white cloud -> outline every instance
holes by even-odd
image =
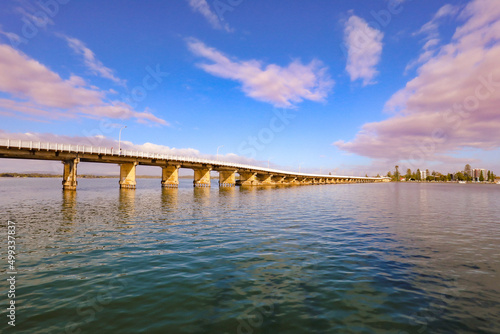
[[[95,58],[95,54],[88,48],[87,48],[83,42],[75,38],[71,38],[66,36],[63,36],[72,50],[84,58],[84,63],[93,74],[97,75],[110,80],[114,82],[119,85],[123,86],[127,85],[125,81],[115,76],[112,70],[102,64],[102,62]]]
[[[218,29],[223,29],[229,32],[233,31],[228,24],[223,24],[219,18],[211,9],[209,5],[206,0],[187,0],[190,6],[193,10],[198,12],[203,15],[213,28]]]
[[[440,47],[436,55],[427,60],[418,70],[418,75],[410,81],[387,102],[386,108],[396,114],[387,120],[365,124],[353,140],[349,142],[337,141],[333,145],[348,152],[376,159],[385,159],[393,161],[430,161],[448,163],[463,161],[451,155],[465,149],[494,150],[500,147],[500,83],[500,69],[497,62],[500,57],[500,9],[497,0],[475,0],[467,5],[461,15],[466,21],[463,25],[458,27],[450,42]]]
[[[305,99],[313,101],[324,101],[335,82],[328,76],[327,69],[320,61],[314,60],[305,66],[298,60],[293,61],[286,68],[271,64],[264,66],[260,61],[254,60],[241,61],[232,59],[215,49],[207,46],[199,40],[189,38],[187,42],[190,50],[195,54],[214,62],[210,64],[205,63],[197,64],[201,68],[212,75],[237,81],[242,84],[242,89],[246,95],[254,99],[270,103],[278,107],[292,107]]]
[[[107,117],[125,119],[135,118],[140,122],[147,121],[167,125],[166,121],[155,116],[148,111],[137,112],[129,105],[120,101],[110,101],[106,99],[106,92],[88,86],[84,79],[73,75],[68,79],[63,79],[56,73],[52,71],[42,64],[8,45],[0,43],[0,91],[5,93],[9,96],[0,98],[0,111],[32,115],[45,118],[75,117],[82,116],[96,118]]]
[[[348,53],[347,58],[346,71],[350,74],[351,82],[362,78],[364,86],[373,83],[373,79],[378,73],[376,66],[379,62],[381,58],[382,48],[382,41],[384,34],[380,31],[370,27],[367,22],[357,16],[352,15],[346,23],[344,30],[344,39]]]

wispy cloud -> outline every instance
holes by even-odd
[[[10,32],[5,32],[7,31],[2,30],[2,26],[0,24],[0,35],[2,35],[6,37],[9,41],[11,45],[18,45],[22,40],[22,38],[18,35],[14,33]]]
[[[468,4],[460,16],[467,21],[457,29],[450,43],[439,48],[437,55],[426,61],[418,70],[418,76],[409,82],[387,102],[386,108],[396,114],[385,121],[366,123],[351,142],[338,141],[333,144],[344,151],[376,159],[388,159],[392,161],[426,161],[449,162],[455,158],[450,155],[464,148],[483,149],[487,150],[500,148],[500,114],[498,110],[500,103],[500,69],[497,64],[500,57],[500,8],[496,0],[477,0]]]
[[[8,45],[0,44],[0,91],[10,95],[10,97],[0,99],[0,110],[11,112],[15,111],[22,114],[28,114],[46,118],[75,117],[82,116],[98,118],[104,117],[126,119],[135,118],[140,122],[149,122],[167,125],[166,121],[155,116],[148,111],[138,112],[128,105],[120,101],[110,101],[106,99],[106,92],[90,88],[83,78],[73,75],[68,79],[63,79],[56,73],[52,71],[42,64]]]
[[[84,63],[87,67],[93,74],[110,80],[121,86],[125,87],[126,83],[125,80],[120,79],[114,75],[113,70],[103,65],[103,63],[97,59],[93,51],[86,47],[84,43],[78,39],[65,36],[62,36],[67,42],[71,49],[76,53],[82,56],[84,60]]]
[[[227,23],[223,23],[220,19],[211,9],[209,5],[206,0],[187,0],[188,3],[193,10],[202,14],[209,23],[214,29],[223,29],[229,32],[233,31],[232,30]]]
[[[53,21],[46,13],[42,11],[38,8],[32,3],[23,1],[23,7],[17,7],[15,11],[16,11],[31,22],[32,22],[39,28],[46,28],[48,24],[55,25]],[[38,14],[43,13],[40,15]]]
[[[344,40],[348,51],[346,69],[350,76],[352,82],[358,79],[363,79],[363,85],[374,84],[373,80],[378,73],[376,67],[380,60],[382,51],[382,41],[384,34],[380,31],[369,26],[365,20],[357,16],[353,15],[346,22],[344,30]]]
[[[212,62],[211,64],[203,63],[197,65],[206,72],[219,77],[237,81],[241,83],[243,92],[248,96],[257,100],[267,102],[279,107],[292,107],[303,100],[320,101],[325,100],[334,83],[327,73],[327,68],[317,59],[304,66],[299,60],[295,60],[286,67],[282,67],[274,64],[265,65],[256,60],[233,60],[214,48],[209,47],[197,39],[188,39],[187,43],[191,52]]]
[[[424,35],[424,44],[422,48],[422,52],[417,59],[413,60],[407,65],[405,69],[405,73],[416,66],[423,63],[427,61],[436,54],[438,47],[441,42],[439,31],[439,27],[442,22],[444,18],[456,16],[459,11],[459,7],[448,4],[446,4],[439,9],[429,22],[423,25],[418,31],[413,34],[415,36],[420,35]]]
[[[438,30],[439,28],[440,20],[444,18],[449,16],[453,16],[457,14],[459,10],[459,7],[448,4],[446,4],[439,9],[430,21],[423,25],[420,30],[414,34],[426,34],[428,39],[435,38],[439,36]]]

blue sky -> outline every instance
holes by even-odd
[[[272,166],[294,170],[346,173],[359,175],[385,173],[396,164],[413,169],[460,170],[466,163],[500,172],[499,91],[500,74],[497,66],[500,53],[500,12],[495,0],[457,1],[270,1],[226,0],[132,1],[8,0],[3,2],[0,17],[0,103],[1,137],[22,138],[113,146],[123,125],[122,138],[125,147],[210,157],[218,153],[225,159]],[[470,108],[460,113],[453,106],[468,103]],[[17,162],[8,162],[3,169],[14,168]]]

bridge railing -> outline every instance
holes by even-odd
[[[286,171],[244,164],[192,157],[140,151],[128,150],[121,150],[121,152],[117,149],[106,147],[98,147],[83,145],[79,145],[55,143],[23,140],[11,139],[0,139],[0,146],[11,148],[52,151],[56,151],[72,153],[93,154],[112,156],[119,156],[137,158],[142,158],[183,162],[205,164],[220,167],[228,167],[238,169],[244,169],[253,171],[304,177],[321,178],[339,178],[362,179],[376,179],[371,177],[346,176],[335,175],[313,174]]]

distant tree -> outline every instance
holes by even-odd
[[[392,179],[392,173],[389,171],[386,176]]]
[[[408,181],[412,178],[412,174],[411,169],[407,169],[407,171],[405,177],[406,181]]]
[[[469,177],[473,176],[472,175],[472,169],[470,165],[471,164],[466,164],[464,170],[464,174]]]
[[[428,169],[426,169],[426,178],[431,175]]]
[[[448,173],[447,176],[447,181],[451,181],[453,179],[453,175],[450,173]]]
[[[433,179],[434,178],[430,175],[429,174],[426,178],[426,181],[432,181]]]
[[[490,176],[492,182],[496,181],[495,180],[495,176],[496,177],[493,172],[494,171],[491,171]]]
[[[380,175],[378,173],[376,177],[379,178],[380,178]]]
[[[489,183],[491,176],[490,172],[488,169],[487,176],[487,180]]]
[[[421,180],[421,176],[420,169],[417,169],[416,176],[416,178],[415,179],[419,181]]]
[[[466,179],[463,173],[462,172],[458,172],[455,174],[455,178],[460,181],[462,181]]]
[[[399,170],[398,171],[399,166],[397,164],[395,167],[395,178],[398,183],[400,181]]]
[[[484,177],[482,169],[480,175],[479,180],[480,182],[484,182]]]
[[[368,177],[367,173],[366,175],[365,173],[365,177]]]

